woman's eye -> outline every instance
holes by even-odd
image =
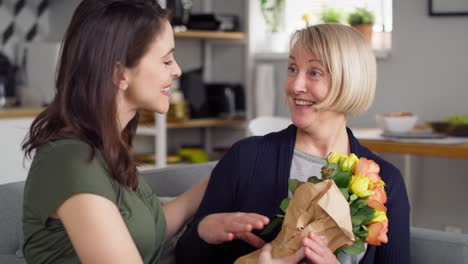
[[[296,71],[297,70],[293,67],[289,66],[287,69],[287,72],[290,73],[295,73]]]
[[[310,75],[311,75],[315,77],[322,76],[322,75],[321,71],[316,70],[312,70],[314,71],[311,71]]]
[[[172,61],[164,61],[164,64],[169,66],[170,65],[172,64]]]

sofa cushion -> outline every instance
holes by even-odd
[[[22,207],[24,182],[15,182],[2,185],[0,185],[0,241],[0,263],[21,263],[23,257],[22,250],[23,241],[22,222]]]

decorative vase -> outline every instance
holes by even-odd
[[[268,32],[266,38],[266,44],[268,51],[276,53],[286,52],[288,49],[288,40],[287,36],[285,32]]]

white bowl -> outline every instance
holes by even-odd
[[[404,112],[397,113],[382,113],[376,115],[376,120],[379,127],[384,131],[392,132],[397,133],[406,133],[411,131],[415,126],[417,122],[418,118],[417,116],[410,113]]]

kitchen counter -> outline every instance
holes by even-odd
[[[33,118],[37,116],[44,108],[38,107],[15,107],[11,108],[0,108],[0,119],[11,118]]]

